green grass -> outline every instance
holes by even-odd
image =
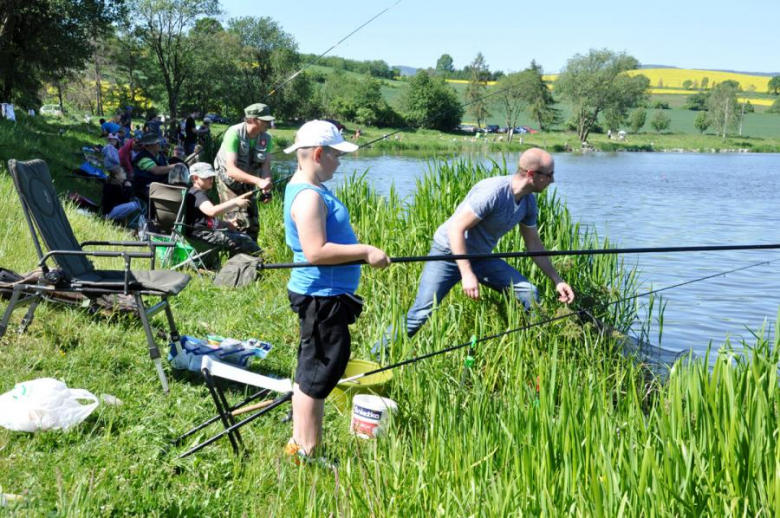
[[[22,516],[483,516],[576,514],[589,516],[776,515],[780,512],[780,466],[777,369],[780,331],[758,331],[749,360],[725,349],[709,371],[707,361],[674,367],[667,383],[648,382],[639,368],[613,351],[611,341],[570,319],[479,344],[472,373],[461,386],[464,353],[442,356],[397,370],[389,394],[400,406],[387,438],[368,443],[348,435],[348,418],[327,405],[326,444],[342,460],[338,473],[293,465],[280,452],[291,431],[278,412],[244,429],[247,455],[235,458],[224,441],[185,461],[174,457],[207,435],[201,433],[181,448],[171,448],[169,441],[214,411],[199,377],[173,374],[170,397],[163,396],[145,349],[143,333],[135,319],[94,317],[79,309],[45,304],[25,335],[10,333],[0,341],[0,391],[10,390],[14,383],[39,377],[55,377],[98,394],[111,393],[125,402],[122,406],[103,406],[71,432],[15,433],[0,429],[0,492],[24,495],[11,511]],[[417,196],[405,206],[394,193],[379,198],[359,176],[337,191],[349,208],[358,237],[395,255],[426,254],[433,231],[478,178],[507,172],[503,164],[487,167],[461,162],[431,162],[431,173],[419,180]],[[196,278],[172,303],[181,332],[199,337],[208,333],[268,339],[277,347],[259,368],[288,376],[294,365],[298,324],[286,301],[287,272],[274,270],[249,287],[235,290],[216,289],[207,278]],[[24,272],[35,267],[34,251],[4,161],[42,156],[52,164],[59,189],[69,188],[61,173],[73,166],[69,153],[91,135],[75,128],[62,139],[46,135],[57,132],[37,121],[31,125],[0,125],[0,210],[5,216],[1,231],[0,265]],[[391,355],[398,360],[525,324],[527,318],[514,301],[490,292],[479,302],[468,301],[456,288],[415,339],[396,342]],[[413,298],[420,271],[419,265],[395,265],[383,270],[364,269],[360,292],[368,301],[364,314],[353,328],[354,356],[362,358],[389,322],[399,323]],[[637,275],[612,256],[560,258],[555,264],[583,299],[606,315],[599,302],[633,292]],[[601,247],[610,243],[579,228],[558,199],[540,198],[540,234],[550,249]],[[291,259],[283,240],[281,196],[261,208],[261,243],[272,263]],[[124,230],[66,208],[79,240],[128,238]],[[549,285],[528,259],[513,263],[540,287],[546,316],[562,312]],[[635,316],[635,307],[625,304],[611,313],[621,327]],[[501,241],[500,250],[522,249],[521,237],[514,232]]]

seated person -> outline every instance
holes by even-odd
[[[111,133],[106,137],[107,141],[106,145],[102,148],[101,153],[103,157],[103,162],[104,168],[108,171],[120,165],[120,159],[118,147],[118,135]]]
[[[222,221],[216,218],[233,208],[244,208],[253,201],[248,198],[254,193],[249,192],[214,206],[206,193],[212,189],[216,173],[211,165],[207,163],[196,163],[190,167],[190,175],[193,185],[187,192],[185,201],[186,231],[186,236],[217,246],[228,252],[230,256],[240,253],[260,255],[261,249],[248,234],[234,230],[229,222]]]
[[[141,148],[138,139],[132,138],[128,138],[125,142],[119,149],[119,160],[120,164],[125,171],[130,181],[133,179],[133,168],[132,161]]]
[[[108,219],[114,221],[123,220],[133,216],[141,211],[141,206],[134,196],[131,182],[127,180],[125,170],[120,166],[116,166],[109,171],[109,178],[103,186],[102,207],[101,213]]]
[[[181,163],[185,163],[186,156],[184,147],[181,145],[176,145],[173,149],[173,156],[169,158],[169,163],[172,164]]]
[[[153,182],[167,183],[168,174],[177,166],[169,164],[166,157],[161,151],[161,139],[156,133],[148,132],[139,141],[141,149],[132,160],[133,170],[133,181],[134,191],[137,197],[143,201],[148,202],[149,190],[149,185]]]

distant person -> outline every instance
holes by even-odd
[[[135,155],[139,152],[141,148],[138,141],[140,139],[128,138],[118,151],[120,164],[125,171],[128,177],[128,179],[132,181],[133,175],[133,169],[132,162]]]
[[[262,251],[255,241],[245,233],[237,231],[229,222],[222,221],[217,217],[236,207],[246,207],[250,202],[249,197],[251,193],[236,197],[224,203],[214,205],[207,194],[212,188],[216,173],[211,165],[207,163],[200,162],[192,165],[190,172],[192,185],[187,192],[185,201],[186,235],[190,237],[218,247],[223,250],[228,252],[230,256],[240,253],[257,255]]]
[[[110,134],[117,134],[121,126],[113,120],[108,121],[102,118],[99,121],[102,135],[106,136]]]
[[[529,252],[545,251],[537,229],[537,207],[536,196],[554,182],[554,161],[550,154],[538,148],[531,148],[521,155],[516,173],[512,175],[488,178],[477,183],[458,206],[454,214],[435,231],[429,255],[487,254],[492,252],[502,236],[518,227]],[[406,318],[406,336],[413,337],[428,319],[436,304],[440,304],[452,288],[460,281],[465,296],[475,300],[480,298],[480,284],[497,291],[511,291],[526,310],[530,311],[538,299],[537,288],[524,276],[501,259],[487,259],[472,262],[465,259],[456,261],[431,261],[425,263],[415,301]],[[536,256],[532,260],[554,284],[560,301],[569,304],[574,300],[574,291],[559,275],[548,257]],[[378,356],[383,353],[388,339],[395,335],[391,326],[382,340],[375,345],[372,352]]]
[[[114,221],[124,220],[133,216],[141,212],[141,206],[134,196],[132,184],[126,177],[124,169],[119,165],[109,171],[109,178],[104,185],[102,194],[101,211],[105,218]]]
[[[155,133],[150,132],[143,135],[139,142],[141,149],[136,155],[132,162],[134,172],[133,183],[134,191],[137,197],[145,202],[148,202],[149,196],[149,185],[153,182],[168,183],[168,175],[177,165],[168,163],[167,159],[161,151],[161,138]]]
[[[187,156],[193,154],[198,141],[198,134],[196,130],[196,123],[194,117],[191,115],[185,119],[184,129],[183,146]]]
[[[103,157],[103,161],[104,169],[108,171],[120,165],[120,160],[118,146],[118,135],[111,133],[106,138],[107,142],[102,149],[101,153]]]
[[[217,190],[222,203],[251,191],[255,193],[249,198],[251,202],[246,207],[236,207],[225,215],[225,219],[234,224],[237,229],[247,233],[257,242],[259,231],[259,217],[256,192],[261,191],[265,194],[270,194],[272,189],[271,164],[272,138],[267,132],[270,122],[274,120],[269,107],[264,104],[258,103],[246,107],[244,122],[229,127],[225,132],[222,143],[214,162],[214,167],[217,173]]]
[[[144,132],[147,133],[153,133],[157,135],[162,138],[163,137],[161,116],[150,116],[145,125]]]
[[[120,126],[126,129],[127,132],[130,133],[132,128],[132,107],[127,105],[121,113],[119,121]]]

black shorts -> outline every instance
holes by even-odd
[[[287,290],[292,310],[299,315],[301,338],[298,351],[298,362],[295,374],[295,380],[304,394],[316,399],[323,399],[327,397],[344,374],[351,352],[351,340],[348,326],[356,321],[362,309],[362,299],[353,295],[341,295],[329,297],[303,295]]]

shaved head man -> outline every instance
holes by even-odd
[[[535,194],[542,192],[554,182],[554,161],[550,153],[534,147],[521,154],[516,174],[490,178],[478,182],[459,205],[453,215],[436,230],[429,255],[470,254],[482,254],[491,253],[501,237],[518,226],[528,251],[545,251],[537,229],[537,206]],[[524,276],[501,259],[490,259],[471,262],[465,259],[456,261],[431,261],[426,263],[421,278],[415,302],[406,317],[407,336],[412,337],[428,319],[436,303],[440,303],[459,281],[466,296],[473,299],[480,299],[480,285],[499,291],[511,291],[528,311],[538,300],[537,288]],[[561,302],[569,304],[574,300],[574,294],[570,286],[561,278],[548,257],[537,257],[532,260],[555,285]],[[373,352],[378,356],[383,352],[389,336],[395,336],[391,327],[383,339],[375,345]]]

